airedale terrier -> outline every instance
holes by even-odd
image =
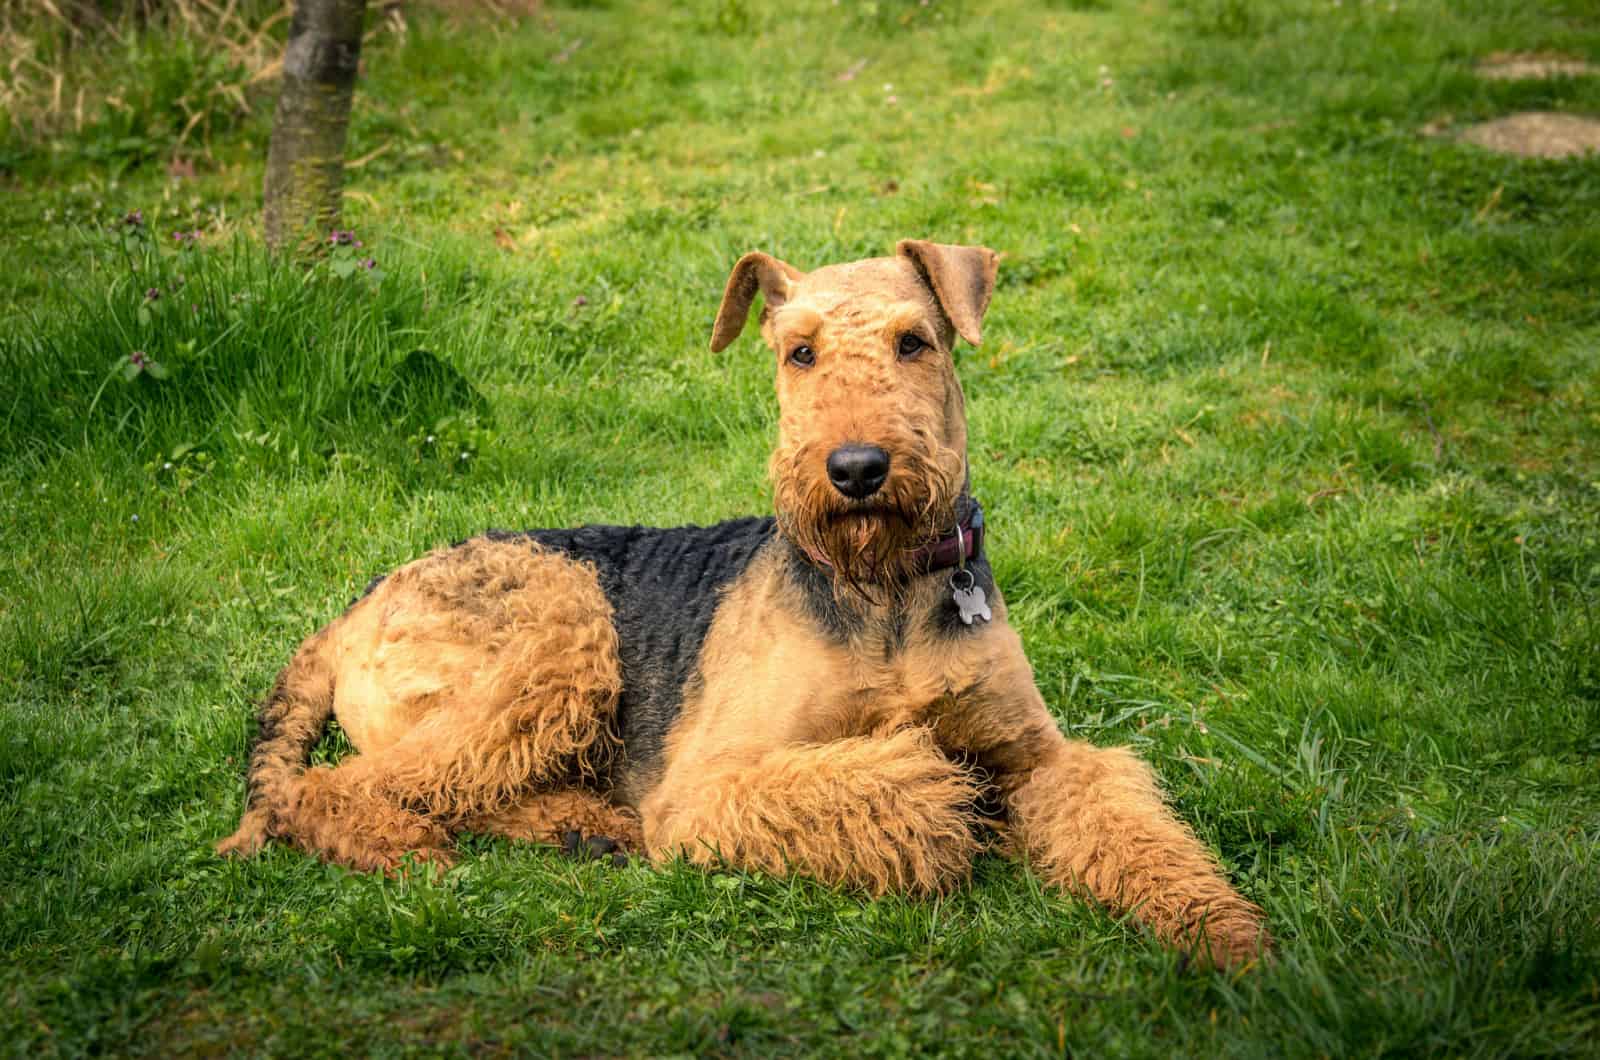
[[[480,830],[545,842],[607,836],[650,857],[805,875],[874,892],[938,892],[966,879],[986,825],[1047,882],[1137,917],[1164,939],[1216,964],[1246,963],[1268,945],[1261,911],[1230,888],[1212,854],[1165,806],[1151,771],[1129,751],[1066,740],[1044,704],[985,557],[982,512],[970,493],[964,401],[951,356],[957,335],[976,346],[996,277],[998,258],[990,249],[903,240],[895,255],[804,272],[762,253],[745,254],[729,276],[710,344],[720,352],[738,337],[759,291],[762,335],[776,354],[779,440],[770,462],[777,516],[674,529],[604,526],[483,535],[398,568],[300,648],[261,709],[244,820],[219,851],[250,854],[273,836],[357,869],[393,869],[406,854],[446,861],[452,833]],[[306,768],[309,752],[335,714],[358,752],[333,767]]]

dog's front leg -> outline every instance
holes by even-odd
[[[1130,911],[1163,938],[1219,966],[1236,966],[1257,957],[1269,943],[1260,910],[1237,893],[1224,878],[1213,855],[1164,804],[1151,769],[1126,748],[1100,748],[1054,735],[1042,746],[1032,768],[1013,776],[1007,802],[1014,842],[1046,881],[1093,897],[1115,911]]]
[[[1215,966],[1235,967],[1257,958],[1271,945],[1261,910],[1230,887],[1213,855],[1167,807],[1151,769],[1127,748],[1103,748],[1065,738],[1047,711],[1019,645],[991,672],[1004,679],[990,685],[985,705],[966,721],[972,732],[984,731],[979,758],[991,771],[1006,805],[1010,843],[1048,883],[1098,901],[1116,913],[1130,912],[1164,940]]]
[[[978,793],[972,776],[939,752],[930,732],[914,729],[777,748],[744,762],[716,764],[699,760],[681,761],[642,806],[646,844],[653,859],[663,861],[679,855],[703,865],[723,864],[785,876],[795,871],[827,882],[861,887],[872,892],[940,892],[966,879],[978,844],[971,831],[971,812]]]

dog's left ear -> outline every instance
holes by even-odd
[[[751,304],[758,290],[763,294],[768,311],[781,306],[787,300],[791,284],[804,278],[804,274],[789,264],[762,252],[750,252],[741,257],[730,274],[714,325],[711,343],[711,352],[720,352],[733,342],[743,330]]]
[[[998,254],[986,247],[949,245],[917,240],[902,240],[896,245],[897,254],[911,260],[959,335],[973,346],[980,345],[982,321],[992,295],[998,271]]]

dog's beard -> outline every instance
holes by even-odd
[[[831,568],[836,589],[853,592],[869,600],[879,600],[884,589],[893,594],[917,573],[917,550],[938,540],[954,527],[956,497],[961,489],[964,464],[958,453],[941,447],[926,457],[912,457],[902,451],[895,454],[892,475],[879,492],[859,502],[842,496],[827,479],[824,468],[813,476],[796,472],[808,464],[804,450],[791,462],[775,456],[772,466],[780,531],[809,556]]]

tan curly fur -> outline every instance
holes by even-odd
[[[730,276],[712,335],[716,351],[736,340],[759,293],[762,335],[774,352],[780,420],[770,467],[780,535],[724,588],[658,761],[638,778],[607,788],[607,766],[627,757],[614,731],[623,678],[613,612],[593,568],[522,541],[477,539],[402,567],[298,651],[263,706],[241,827],[218,850],[249,855],[271,836],[356,868],[392,870],[408,854],[447,862],[451,834],[468,829],[551,843],[570,832],[607,835],[652,857],[801,874],[870,892],[938,893],[963,883],[988,825],[1049,884],[1131,916],[1204,962],[1237,967],[1255,960],[1271,946],[1261,912],[1228,885],[1212,852],[1165,806],[1152,771],[1129,751],[1066,740],[1045,704],[998,590],[989,622],[950,630],[948,573],[922,574],[916,549],[950,532],[967,488],[965,405],[951,355],[958,335],[976,344],[995,279],[997,256],[985,249],[904,240],[892,256],[805,272],[762,253],[746,254]],[[891,458],[882,489],[851,500],[829,482],[827,456],[843,445],[881,447]],[[305,769],[329,716],[337,716],[359,753],[330,768]],[[828,581],[826,606],[795,572],[797,562]],[[997,821],[979,816],[979,794],[999,800]]]
[[[1236,894],[1221,875],[1214,858],[1185,825],[1167,812],[1152,772],[1126,748],[1099,748],[1064,742],[1054,746],[1009,798],[1017,822],[1015,840],[1044,879],[1120,911],[1130,910],[1162,936],[1197,951],[1213,964],[1234,965],[1254,957],[1262,939],[1259,909]]]
[[[476,540],[434,553],[397,570],[297,654],[262,713],[263,734],[251,761],[252,804],[238,832],[218,846],[223,853],[251,853],[272,835],[356,868],[391,868],[407,850],[441,858],[448,833],[507,812],[540,786],[591,775],[616,749],[612,724],[622,681],[611,608],[592,569],[521,541]],[[321,733],[331,708],[359,753],[334,766],[305,771],[305,755]]]
[[[476,815],[465,819],[466,831],[501,835],[514,839],[556,845],[572,832],[587,836],[602,836],[615,840],[625,851],[640,851],[645,847],[639,814],[627,807],[616,805],[596,793],[576,788],[529,793],[517,802],[491,814]]]
[[[646,839],[651,856],[659,859],[680,853],[700,864],[728,863],[781,875],[797,872],[831,883],[857,885],[875,894],[940,892],[966,879],[979,845],[973,833],[973,809],[978,791],[972,776],[938,751],[929,729],[909,728],[887,734],[846,738],[827,743],[772,750],[750,765],[727,766],[702,777],[695,800],[669,804],[647,820]]]

